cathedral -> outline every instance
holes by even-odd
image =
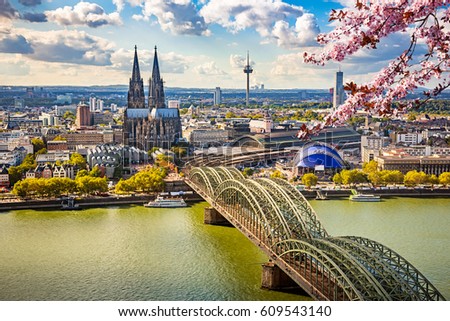
[[[156,46],[154,57],[152,74],[149,82],[148,105],[146,106],[143,81],[141,77],[140,72],[136,45],[133,64],[132,75],[129,82],[128,103],[124,115],[124,144],[148,151],[153,147],[170,148],[173,143],[181,137],[181,122],[178,108],[168,108],[166,107],[163,83],[160,73]]]

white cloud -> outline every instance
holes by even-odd
[[[0,74],[7,76],[2,76],[2,80],[5,84],[9,82],[11,77],[20,76],[24,76],[29,75],[30,71],[30,67],[28,63],[24,61],[24,59],[19,55],[12,56],[8,55],[0,55]]]
[[[290,49],[291,48],[296,48],[302,46],[309,46],[313,45],[317,43],[315,39],[320,31],[319,27],[316,20],[315,16],[309,13],[305,13],[302,17],[297,18],[296,22],[295,27],[290,27],[286,21],[277,21],[274,26],[272,33],[272,35],[276,40],[278,46]]]
[[[319,31],[317,24],[313,15],[308,13],[303,19],[302,17],[305,13],[304,9],[300,6],[288,4],[280,0],[229,0],[225,1],[219,0],[211,0],[200,10],[200,14],[205,18],[206,23],[210,24],[215,23],[227,28],[230,32],[235,33],[246,29],[253,28],[264,38],[263,42],[274,41],[280,46],[295,48],[307,44],[311,44]],[[291,27],[290,22],[293,18],[297,23]]]
[[[135,14],[133,16],[132,14],[132,19],[136,21],[149,21],[149,17],[147,16]]]
[[[117,12],[121,12],[123,9],[125,4],[125,0],[112,0],[113,4],[116,6],[117,10]]]
[[[161,73],[176,73],[181,74],[185,72],[189,67],[190,63],[192,62],[193,58],[184,56],[173,52],[161,53],[158,50],[158,58],[160,65]],[[151,57],[153,64],[153,54]]]
[[[114,43],[102,38],[90,35],[83,31],[69,30],[47,31],[35,31],[27,29],[16,29],[17,33],[23,36],[33,49],[33,53],[27,55],[30,59],[52,62],[59,62],[76,64],[97,65],[103,66],[107,65],[111,65],[111,54],[114,47]]]
[[[234,69],[238,68],[240,69],[244,68],[247,64],[247,59],[245,56],[239,55],[232,55],[234,54],[230,55],[230,59],[229,59],[231,67]],[[256,64],[251,58],[249,62],[252,67]]]
[[[147,0],[143,2],[142,15],[146,17],[155,16],[163,31],[169,31],[175,34],[198,35],[208,36],[210,33],[203,17],[199,16],[197,9],[190,0]]]
[[[49,22],[53,22],[62,25],[86,25],[95,28],[104,25],[121,25],[122,23],[118,12],[114,12],[110,14],[106,14],[103,8],[97,4],[86,2],[79,2],[73,7],[67,6],[51,11],[45,11],[45,14]]]
[[[227,73],[219,68],[218,67],[214,61],[209,61],[211,62],[202,63],[204,64],[195,67],[194,69],[196,73],[203,75],[211,76],[212,75],[226,75]]]

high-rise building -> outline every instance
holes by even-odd
[[[336,71],[336,81],[335,86],[333,92],[333,109],[336,110],[339,106],[343,104],[345,100],[345,94],[343,82],[343,73],[342,71],[338,71],[337,73]]]
[[[95,112],[96,108],[96,97],[90,97],[89,100],[90,111],[93,112]]]
[[[137,47],[135,45],[135,51],[132,74],[130,81],[128,95],[128,105],[124,114],[124,143],[144,150],[148,150],[154,147],[170,148],[171,144],[181,137],[181,122],[178,108],[167,108],[165,103],[164,86],[164,82],[160,75],[159,65],[156,46],[155,49],[152,74],[149,82],[148,107],[145,106],[145,99],[143,83],[140,73],[137,51]]]
[[[96,106],[96,111],[98,111],[102,112],[104,108],[104,101],[100,99],[97,99]]]
[[[76,125],[78,128],[82,127],[86,127],[91,125],[91,113],[89,109],[89,106],[83,102],[80,102],[80,103],[77,107],[76,121]]]
[[[244,68],[243,72],[247,75],[246,80],[247,80],[246,85],[246,106],[250,105],[249,104],[249,95],[250,83],[249,79],[250,75],[253,71],[253,70],[251,67],[249,59],[249,53],[247,50],[247,64]]]
[[[220,87],[216,87],[214,93],[214,105],[220,105],[222,102],[222,92]]]

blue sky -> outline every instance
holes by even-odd
[[[141,73],[146,84],[150,75],[154,46],[157,45],[162,75],[168,87],[241,88],[246,84],[242,70],[247,49],[249,50],[254,72],[251,78],[252,85],[263,83],[266,88],[327,88],[332,87],[337,64],[332,63],[323,67],[302,64],[303,51],[314,51],[320,49],[314,39],[317,33],[332,30],[327,20],[331,8],[338,9],[349,4],[353,0],[299,0],[295,1],[267,0],[109,0],[102,1],[20,0],[0,0],[0,85],[93,85],[126,84],[131,73],[134,45],[138,46]],[[388,41],[378,53],[364,52],[341,64],[346,80],[363,81],[398,51],[393,41]],[[395,42],[403,41],[400,36]]]

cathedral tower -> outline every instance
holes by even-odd
[[[160,74],[157,52],[155,46],[155,51],[152,74],[149,82],[148,109],[145,105],[145,98],[143,84],[139,69],[137,54],[137,49],[135,46],[135,52],[132,75],[128,95],[128,107],[125,111],[123,132],[124,136],[123,143],[144,150],[149,150],[154,147],[160,147],[168,149],[181,137],[181,122],[178,108],[166,108],[163,84]]]
[[[143,79],[141,78],[138,59],[137,50],[137,46],[135,46],[134,60],[133,64],[132,75],[129,82],[128,101],[128,108],[136,109],[145,108],[145,96],[144,92]]]
[[[163,79],[161,79],[160,74],[158,58],[157,53],[157,47],[155,46],[155,50],[154,57],[152,75],[149,81],[149,88],[148,105],[150,109],[155,108],[165,108],[165,98],[163,84]]]

